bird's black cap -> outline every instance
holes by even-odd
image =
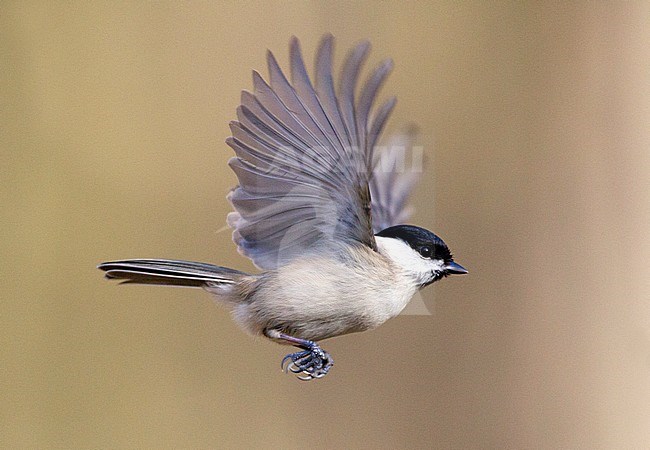
[[[406,243],[415,250],[421,253],[423,248],[428,247],[431,251],[430,259],[440,259],[446,261],[452,261],[452,255],[449,249],[442,239],[430,231],[420,227],[409,225],[397,225],[385,229],[376,234],[377,236],[393,238],[399,239]]]

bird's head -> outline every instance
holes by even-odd
[[[469,273],[466,269],[454,261],[450,250],[443,240],[433,233],[420,227],[408,225],[397,225],[385,229],[375,235],[379,253],[388,258],[414,279],[419,286],[423,287],[449,275]]]

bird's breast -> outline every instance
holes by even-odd
[[[309,317],[338,318],[365,328],[373,328],[400,313],[417,290],[411,280],[395,269],[390,262],[376,253],[370,250],[359,252],[344,260],[322,259],[312,259],[301,264],[291,264],[277,272],[277,285],[287,303],[292,304],[295,311],[304,311]]]

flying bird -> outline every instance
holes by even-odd
[[[410,215],[408,199],[417,179],[417,171],[396,170],[395,154],[389,147],[379,152],[378,139],[395,104],[394,96],[374,108],[377,94],[394,64],[386,59],[373,70],[356,95],[358,79],[371,46],[363,41],[348,52],[335,87],[332,65],[333,37],[328,34],[322,38],[316,54],[313,80],[307,73],[297,38],[290,41],[290,82],[270,51],[267,55],[269,82],[253,71],[253,92],[243,91],[236,121],[229,123],[232,134],[226,142],[236,154],[228,163],[240,182],[227,196],[235,211],[226,216],[239,252],[252,260],[261,272],[253,274],[205,263],[160,259],[136,259],[105,262],[98,266],[108,278],[130,283],[204,288],[220,303],[231,307],[234,320],[246,331],[298,349],[282,359],[281,367],[305,381],[324,377],[334,364],[331,356],[317,342],[333,337],[373,329],[400,313],[417,291],[449,275],[468,273],[454,258],[442,239],[426,229],[404,223]],[[411,143],[409,134],[403,135],[402,142]]]

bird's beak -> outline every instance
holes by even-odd
[[[452,261],[445,265],[445,272],[449,274],[467,274],[468,272],[466,269],[459,264],[455,262]]]

